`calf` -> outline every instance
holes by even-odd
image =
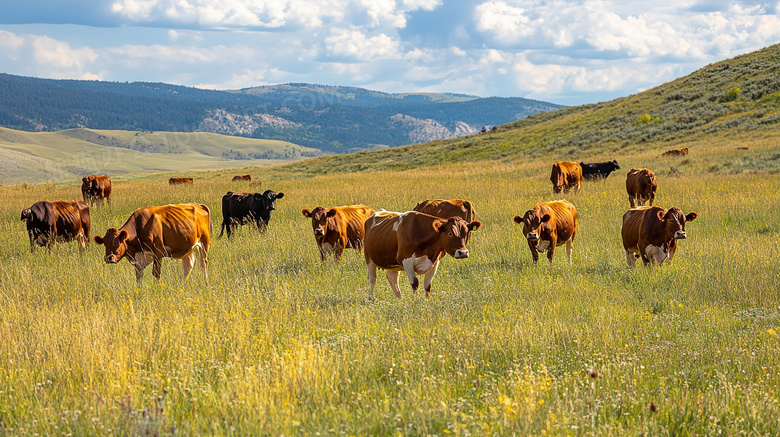
[[[226,229],[228,238],[231,238],[236,226],[254,222],[257,228],[261,231],[265,230],[270,220],[271,213],[275,208],[275,201],[284,197],[284,193],[277,193],[272,190],[267,190],[263,193],[246,193],[229,191],[222,197],[222,205],[223,219],[219,237],[221,238]]]
[[[376,210],[366,205],[359,204],[348,206],[336,207],[328,209],[318,206],[311,211],[303,208],[302,213],[304,217],[311,218],[313,231],[320,253],[322,261],[325,261],[327,254],[332,254],[336,260],[340,260],[346,248],[352,248],[359,251],[362,249],[365,232],[364,228],[365,222]]]
[[[237,175],[232,178],[232,182],[250,182],[251,180],[251,175],[247,174],[245,175]]]
[[[686,156],[689,152],[688,148],[684,148],[672,149],[662,153],[662,156]]]
[[[626,182],[626,188],[631,208],[644,204],[647,200],[652,207],[657,188],[656,176],[652,170],[644,168],[632,168],[627,175]]]
[[[621,168],[616,160],[598,163],[589,163],[581,162],[580,164],[583,180],[587,180],[606,179],[612,172]]]
[[[92,206],[95,202],[99,200],[102,206],[104,198],[110,206],[111,198],[110,199],[112,190],[110,177],[103,175],[91,175],[86,177],[82,178],[82,185],[81,189],[84,202]]]
[[[535,264],[538,263],[539,252],[547,252],[547,259],[552,263],[555,248],[566,243],[566,258],[571,264],[571,251],[577,228],[577,210],[572,204],[566,201],[554,201],[550,202],[537,203],[534,208],[525,212],[523,216],[514,216],[514,222],[523,225],[523,234],[526,239]]]
[[[35,245],[46,247],[50,254],[55,241],[64,242],[77,241],[80,253],[83,255],[89,242],[91,222],[89,206],[85,202],[79,201],[39,201],[21,212],[21,221],[25,221],[30,244],[30,251],[34,253]]]
[[[189,184],[193,184],[194,182],[193,178],[185,177],[173,177],[169,179],[169,185]]]
[[[564,161],[553,164],[550,179],[553,185],[553,190],[556,194],[562,191],[566,194],[570,189],[574,188],[576,195],[581,188],[582,169],[578,163]]]
[[[195,263],[195,250],[199,253],[200,263],[205,279],[208,280],[207,272],[211,222],[209,207],[201,204],[189,203],[146,207],[136,210],[119,229],[110,228],[103,237],[96,235],[93,240],[100,245],[105,245],[105,254],[104,261],[109,264],[115,264],[125,258],[136,268],[136,281],[141,282],[144,275],[144,269],[153,262],[153,276],[160,281],[162,258],[182,259],[183,279],[187,279]]]
[[[693,221],[699,216],[695,211],[684,215],[680,208],[674,207],[666,211],[657,206],[641,206],[631,209],[624,214],[621,234],[627,260],[629,267],[634,267],[636,259],[641,257],[645,266],[652,262],[655,265],[659,265],[666,259],[673,260],[677,245],[677,240],[688,238],[685,229],[685,223]]]
[[[396,297],[401,298],[398,277],[400,270],[405,272],[415,294],[419,285],[417,274],[424,275],[424,286],[426,297],[430,296],[431,284],[439,263],[445,253],[457,259],[468,258],[469,252],[465,246],[469,233],[481,227],[480,221],[467,222],[459,217],[452,217],[446,220],[414,211],[400,213],[381,210],[369,217],[365,224],[364,250],[370,289],[370,298],[374,296],[377,268],[385,269],[387,278]]]

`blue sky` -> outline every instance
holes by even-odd
[[[642,1],[390,0],[36,0],[6,3],[0,16],[0,72],[35,77],[160,82],[215,89],[236,89],[260,85],[293,82],[356,86],[388,92],[451,92],[485,96],[517,96],[570,105],[602,101],[639,92],[691,72],[710,63],[780,42],[780,2],[671,0]]]

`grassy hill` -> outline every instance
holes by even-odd
[[[320,151],[281,141],[253,139],[199,132],[141,132],[74,129],[55,132],[25,132],[0,128],[0,182],[6,185],[20,183],[77,181],[86,174],[108,174],[114,177],[129,173],[154,172],[188,172],[195,170],[277,164],[319,155]]]
[[[633,152],[651,150],[661,152],[669,148],[688,146],[693,155],[704,155],[713,145],[766,145],[753,162],[742,162],[733,167],[731,171],[780,167],[780,154],[771,150],[780,137],[780,44],[710,65],[684,77],[638,94],[602,103],[573,107],[536,114],[500,127],[498,132],[407,146],[393,149],[325,157],[285,166],[277,170],[280,175],[302,175],[387,169],[403,169],[460,162],[529,160],[540,159],[568,160],[611,159]],[[723,167],[721,162],[711,162],[713,166]]]

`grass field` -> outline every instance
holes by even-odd
[[[537,202],[553,199],[549,178],[550,160],[537,159],[429,166],[421,169],[283,178],[251,188],[284,191],[267,234],[242,227],[234,241],[216,240],[211,248],[208,285],[196,267],[188,283],[180,282],[180,263],[164,260],[162,282],[154,283],[149,272],[138,287],[130,264],[104,265],[102,246],[91,245],[86,256],[80,258],[75,244],[57,246],[51,256],[40,250],[31,255],[19,211],[40,199],[79,199],[79,186],[1,187],[0,224],[0,433],[27,435],[649,435],[776,435],[780,430],[780,338],[780,177],[775,171],[722,171],[709,162],[739,161],[730,143],[720,148],[675,160],[659,159],[657,151],[616,157],[623,168],[604,182],[586,183],[580,195],[567,197],[579,210],[580,224],[570,266],[559,250],[554,263],[535,266],[519,228],[511,219]],[[370,303],[363,255],[348,250],[341,264],[320,261],[309,224],[300,209],[362,202],[377,208],[406,211],[424,198],[470,198],[483,225],[471,239],[469,260],[444,259],[434,280],[431,299],[412,294],[402,277],[403,300],[395,300],[383,275],[378,277],[376,300]],[[621,216],[629,206],[624,190],[625,171],[644,165],[658,170],[658,205],[699,212],[671,265],[628,270],[620,239]],[[160,176],[115,183],[113,207],[92,209],[93,235],[121,225],[140,206],[192,201],[210,205],[215,235],[221,221],[220,198],[228,189],[241,190],[247,186],[228,183],[228,172],[203,173],[195,186],[170,188]],[[749,153],[768,154],[775,146],[769,142],[752,144]]]

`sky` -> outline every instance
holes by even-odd
[[[451,92],[481,96],[522,97],[567,105],[599,102],[640,92],[694,71],[706,65],[780,42],[780,1],[664,0],[647,1],[545,0],[31,0],[23,1],[4,0],[0,20],[0,72],[25,76],[129,82],[159,82],[223,90],[292,82],[353,86],[388,92]]]

